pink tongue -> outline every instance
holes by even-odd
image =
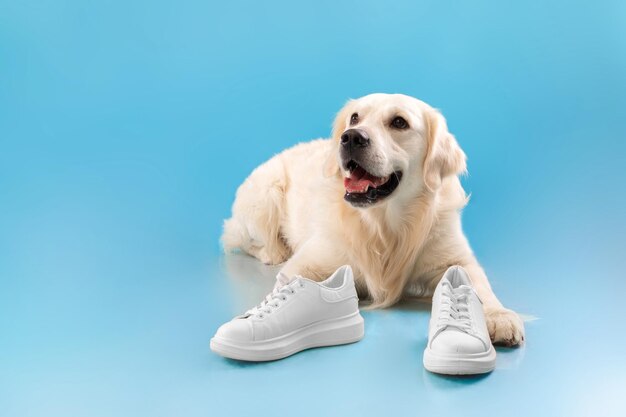
[[[368,186],[375,188],[379,186],[384,183],[384,178],[376,177],[368,173],[363,169],[363,168],[359,167],[353,171],[348,178],[344,178],[344,186],[347,192],[352,193],[366,193]]]

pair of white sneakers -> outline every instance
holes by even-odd
[[[364,335],[364,323],[358,308],[358,300],[351,267],[346,265],[341,267],[323,282],[316,282],[300,276],[271,292],[262,303],[220,327],[210,343],[211,350],[225,357],[248,361],[266,361],[280,359],[309,348],[353,343],[362,339]],[[467,273],[459,266],[448,268],[434,292],[428,342],[424,355],[424,365],[429,371],[445,374],[474,374],[490,372],[495,366],[495,352],[489,337],[480,301],[473,289]]]

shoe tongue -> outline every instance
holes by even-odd
[[[281,272],[279,272],[276,277],[277,283],[279,287],[281,287],[285,285],[288,285],[290,282],[291,281],[287,275]],[[298,277],[294,277],[294,279],[296,278]]]

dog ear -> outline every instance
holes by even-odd
[[[466,156],[459,146],[453,135],[448,130],[446,121],[442,114],[436,110],[432,109],[425,112],[425,122],[427,134],[427,151],[423,165],[423,171],[424,183],[430,191],[434,191],[439,188],[442,179],[450,175],[457,175],[466,172]]]
[[[324,164],[322,168],[324,177],[329,178],[338,175],[340,170],[338,159],[338,155],[337,148],[335,145],[335,141],[331,141],[328,147],[326,158]]]
[[[332,137],[333,141],[339,142],[340,137],[346,129],[348,120],[348,118],[352,112],[351,103],[352,105],[353,100],[348,100],[341,110],[337,114],[333,123],[332,132]]]
[[[323,167],[323,173],[325,177],[331,177],[338,174],[340,170],[338,158],[338,146],[340,137],[346,129],[347,125],[347,120],[351,112],[350,105],[353,100],[349,100],[337,114],[333,123],[332,130],[331,142],[328,148],[328,154]]]

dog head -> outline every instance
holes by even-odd
[[[435,192],[439,187],[443,178],[465,172],[465,155],[449,132],[444,118],[439,112],[420,100],[400,94],[372,94],[355,100],[350,100],[338,114],[333,126],[332,153],[325,169],[327,175],[342,173],[345,191],[344,200],[356,207],[368,207],[386,202],[399,197],[415,196],[423,191]]]

